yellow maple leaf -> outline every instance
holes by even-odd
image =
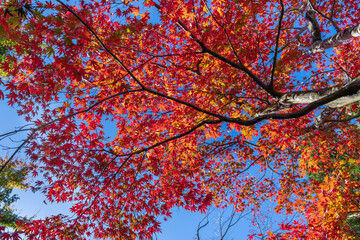
[[[132,13],[134,16],[138,16],[140,13],[139,8],[134,8],[134,11],[133,9]]]

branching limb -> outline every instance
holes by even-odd
[[[43,124],[36,128],[32,129],[32,133],[28,136],[26,140],[24,140],[20,146],[16,148],[14,152],[0,169],[0,173],[6,166],[15,156],[31,139],[37,131],[44,128],[49,125],[58,121],[66,119],[77,115],[83,113],[87,112],[99,105],[99,104],[117,96],[132,92],[136,92],[143,91],[142,89],[136,89],[134,90],[130,90],[115,94],[103,99],[83,110],[64,116],[53,120]]]
[[[200,232],[202,228],[206,227],[209,223],[209,222],[208,218],[210,213],[207,213],[205,217],[199,222],[197,230],[197,240],[201,240],[200,237]],[[203,222],[206,220],[206,221],[204,224]]]
[[[206,2],[207,1],[202,0],[203,4],[204,4],[208,11],[211,15],[215,22],[224,30],[227,40],[230,45],[231,48],[239,63],[242,64],[242,63],[232,43],[227,32],[226,28],[221,24],[219,22],[214,16],[212,12],[209,8]]]
[[[64,119],[89,111],[98,105],[107,100],[120,95],[128,93],[145,91],[164,98],[187,106],[195,110],[216,118],[215,120],[205,120],[187,131],[183,133],[162,141],[151,146],[126,155],[131,155],[140,153],[151,149],[186,135],[206,124],[215,124],[223,122],[232,122],[240,125],[249,126],[268,119],[286,119],[297,118],[305,115],[320,106],[326,105],[332,108],[346,105],[357,100],[360,95],[358,91],[360,90],[360,79],[356,79],[349,84],[337,88],[333,88],[325,94],[321,94],[321,91],[311,92],[303,92],[283,94],[275,91],[263,82],[248,69],[241,64],[236,63],[211,50],[199,42],[203,47],[203,51],[228,64],[248,74],[260,86],[273,96],[281,97],[279,102],[288,104],[309,103],[307,106],[295,112],[282,114],[274,112],[265,112],[258,114],[258,116],[249,120],[238,118],[231,118],[205,110],[190,103],[167,95],[156,91],[143,85],[135,75],[112,53],[96,34],[74,11],[61,1],[56,0],[61,4],[69,11],[81,21],[97,40],[107,53],[111,55],[127,72],[139,85],[140,89],[130,90],[115,94],[101,100],[87,108],[77,112],[48,122],[34,129],[27,139],[21,144],[7,162],[1,167],[0,172],[2,171],[8,162],[10,162],[17,152],[29,141],[36,131],[57,121]],[[342,30],[340,33],[348,33],[354,35],[354,32],[360,32],[359,27]],[[311,17],[312,15],[309,10],[310,21],[314,26],[316,19]],[[318,32],[315,25],[313,35],[316,40]],[[307,97],[309,101],[304,101]],[[186,31],[186,26],[182,26],[184,27]]]
[[[314,100],[304,108],[296,112],[283,114],[271,113],[262,114],[250,120],[245,120],[238,118],[230,118],[219,114],[213,113],[207,110],[203,109],[185,101],[178,99],[156,91],[145,86],[136,78],[130,70],[126,68],[120,60],[110,51],[96,34],[79,16],[67,6],[59,0],[56,0],[63,5],[82,22],[95,37],[104,48],[116,61],[120,63],[133,79],[138,82],[142,89],[141,90],[154,94],[187,106],[193,108],[193,109],[211,116],[218,118],[220,120],[211,120],[218,122],[232,122],[247,126],[253,125],[261,121],[272,118],[273,119],[288,119],[300,117],[307,114],[319,106],[323,105],[345,96],[350,96],[350,98],[360,90],[359,81],[355,81],[351,84],[355,87],[349,88],[350,85],[334,92],[324,97],[318,98],[314,102]],[[277,92],[263,82],[247,68],[230,60],[206,47],[203,43],[198,40],[181,21],[177,21],[184,30],[189,32],[191,37],[203,48],[203,52],[207,53],[220,60],[246,73],[261,87],[271,95],[276,97],[280,97],[285,94]],[[161,10],[161,6],[155,3],[155,6]],[[297,94],[298,97],[303,94]],[[344,102],[348,102],[347,98]],[[286,98],[290,95],[288,94]]]
[[[150,146],[140,149],[140,150],[125,154],[117,155],[120,157],[136,155],[146,151],[148,151],[161,145],[163,145],[169,142],[183,137],[193,132],[203,126],[207,124],[217,124],[222,122],[222,120],[205,120],[197,124],[190,129],[185,132],[166,139]]]
[[[360,113],[358,114],[357,114],[353,116],[347,118],[339,119],[340,118],[334,119],[326,119],[325,122],[331,122],[336,123],[343,122],[347,122],[360,117]]]
[[[323,125],[327,118],[329,118],[332,113],[336,110],[336,108],[326,107],[319,115],[314,121],[314,123],[313,128],[315,129],[319,129],[321,125]]]
[[[336,34],[331,37],[324,40],[321,39],[321,35],[320,28],[315,15],[316,11],[312,9],[311,9],[307,11],[305,18],[308,22],[308,28],[312,36],[312,40],[311,44],[309,48],[310,52],[315,53],[324,51],[327,49],[336,47],[340,45],[347,40],[356,37],[360,36],[360,25],[353,26],[340,31]]]
[[[340,32],[341,30],[337,24],[333,19],[334,10],[335,6],[336,0],[333,0],[333,2],[331,10],[330,17],[328,17],[324,14],[315,8],[315,7],[311,2],[310,0],[309,3],[311,6],[312,10],[313,10],[319,14],[324,18],[331,22],[331,23],[334,27],[337,32]]]
[[[215,52],[209,48],[194,35],[186,26],[182,21],[178,20],[178,25],[185,31],[189,33],[191,38],[200,46],[203,52],[209,54],[214,57],[235,68],[245,73],[259,86],[269,94],[274,97],[279,97],[282,95],[281,93],[276,91],[269,86],[258,78],[254,73],[240,62],[241,63],[236,63],[216,52]],[[161,11],[161,7],[159,4],[155,3],[154,3],[156,8]]]
[[[311,34],[312,38],[312,44],[316,43],[317,41],[321,41],[321,33],[320,28],[315,15],[316,11],[311,9],[306,12],[305,18],[308,22],[308,28]]]
[[[269,86],[273,89],[274,87],[273,83],[274,81],[274,77],[277,60],[278,50],[281,31],[283,17],[284,15],[284,7],[283,2],[284,1],[280,0],[281,11],[280,13],[278,27],[276,41],[275,46],[275,50],[273,60],[272,69],[271,73],[270,82]]]
[[[17,148],[13,153],[1,167],[0,170],[0,174],[8,164],[13,160],[16,155],[27,143],[28,142],[31,140],[34,135],[36,131],[34,130],[27,138],[22,144],[18,147]]]
[[[127,163],[128,163],[131,158],[131,156],[128,156],[124,161],[118,168],[116,172],[110,177],[109,181],[104,184],[100,191],[96,194],[91,202],[87,208],[84,208],[87,202],[90,197],[93,190],[92,188],[89,194],[88,194],[86,199],[85,200],[82,205],[81,211],[78,215],[75,221],[77,221],[84,213],[93,206],[96,201],[98,197],[103,191],[103,190],[107,188],[107,187],[115,178],[120,171],[125,165]],[[128,191],[130,189],[129,187]]]
[[[23,127],[22,127],[17,130],[16,130],[2,134],[0,134],[0,141],[4,140],[4,139],[14,135],[20,132],[32,131],[31,130],[33,129],[31,128],[24,128],[28,126],[29,125],[27,125]]]
[[[273,97],[281,97],[282,95],[281,93],[276,91],[269,86],[263,82],[251,71],[243,65],[239,64],[236,63],[221,55],[216,52],[213,51],[205,46],[203,51],[231,66],[244,72],[258,85]]]
[[[228,233],[230,229],[231,228],[239,222],[241,218],[245,217],[246,215],[250,214],[250,212],[246,214],[242,214],[235,219],[234,218],[236,214],[237,213],[235,209],[233,209],[231,214],[229,218],[225,221],[227,222],[228,222],[228,223],[224,232],[225,233],[221,233],[221,236],[220,240],[224,240],[224,239]]]
[[[298,33],[283,46],[281,48],[279,51],[280,52],[282,52],[285,48],[289,46],[291,42],[295,41],[293,40],[298,40],[301,34],[307,30],[308,28],[308,26],[303,26],[305,27],[300,28]]]
[[[164,98],[187,106],[195,110],[206,114],[220,119],[226,121],[232,119],[225,116],[218,114],[212,112],[201,108],[195,105],[190,103],[170,96],[145,86],[134,74],[132,71],[130,71],[118,57],[108,49],[106,45],[85,21],[79,16],[68,6],[60,0],[55,0],[60,3],[78,19],[80,20],[83,25],[87,28],[96,39],[99,43],[104,49],[116,62],[120,64],[131,77],[141,88],[141,89],[137,91],[145,91],[152,94],[163,97]],[[249,70],[243,66],[235,63],[210,50],[206,52],[217,54],[218,57],[221,57],[234,64],[242,69],[244,69],[261,83],[265,88],[270,89],[262,82]],[[190,32],[184,24],[180,20],[179,23],[186,31]],[[196,37],[191,33],[192,38],[196,39]],[[195,40],[200,44],[203,45],[199,40]],[[161,7],[157,4],[154,5],[158,8]],[[203,49],[207,49],[204,45]],[[281,93],[276,93],[279,94]]]

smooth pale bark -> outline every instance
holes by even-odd
[[[358,78],[346,84],[341,86],[337,86],[330,88],[315,90],[304,91],[296,92],[291,92],[283,94],[277,102],[261,110],[256,116],[260,116],[266,114],[270,114],[278,112],[287,110],[297,104],[307,104],[312,103],[328,96],[344,88],[348,87],[348,85],[360,83],[360,78]],[[345,106],[350,104],[356,102],[360,101],[360,89],[357,93],[341,97],[324,105],[328,107],[333,109]]]
[[[321,52],[327,49],[336,47],[340,45],[347,40],[356,37],[360,36],[360,24],[356,26],[350,27],[343,30],[342,30],[333,36],[324,40],[320,40],[313,42],[309,48],[309,50],[313,53]]]
[[[279,100],[278,102],[283,105],[287,105],[302,104],[310,103],[316,101],[333,93],[346,86],[348,85],[346,83],[345,85],[324,89],[310,91],[296,92],[292,92],[284,94]],[[360,101],[360,91],[356,94],[342,97],[331,102],[326,104],[326,106],[333,108],[343,107],[344,106],[355,102]],[[353,82],[360,82],[360,78],[358,78],[352,81]]]
[[[311,44],[309,48],[310,52],[315,53],[324,51],[327,49],[336,47],[340,45],[349,39],[360,36],[360,25],[353,26],[340,31],[331,37],[328,38],[324,40],[321,39],[321,34],[319,25],[316,19],[315,14],[316,12],[313,10],[309,10],[306,14],[305,19],[307,20],[308,24],[308,28],[312,36],[312,40]]]
[[[307,20],[308,24],[308,28],[312,36],[312,40],[311,42],[313,43],[317,41],[321,41],[321,33],[320,28],[315,15],[317,13],[313,10],[310,10],[306,12],[305,19]]]

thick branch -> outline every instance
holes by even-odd
[[[312,40],[311,44],[309,48],[310,52],[315,53],[324,51],[327,49],[336,47],[340,45],[347,40],[356,37],[360,36],[360,25],[353,26],[340,31],[336,34],[331,37],[324,40],[321,39],[321,35],[320,28],[316,19],[314,10],[310,10],[306,13],[306,17],[305,17],[308,22],[308,28],[310,31],[312,36]]]
[[[292,92],[284,94],[278,101],[280,104],[287,105],[302,104],[311,103],[331,94],[345,87],[346,86],[347,85],[344,86],[337,86],[330,88],[322,89],[318,90],[314,90],[299,92]],[[351,95],[343,96],[337,99],[326,104],[325,105],[331,108],[338,108],[355,102],[360,101],[360,93],[356,93]],[[353,82],[359,82],[360,78],[356,78]],[[346,84],[349,85],[352,83],[348,83],[350,84]]]
[[[343,30],[342,30],[333,36],[322,41],[319,41],[312,43],[309,49],[312,53],[321,52],[327,49],[336,47],[340,45],[347,40],[356,37],[360,36],[360,24],[356,26],[350,27]]]
[[[321,41],[321,34],[319,25],[316,19],[315,13],[317,13],[313,10],[310,10],[306,12],[305,18],[308,22],[308,28],[311,34],[312,38],[312,44],[318,41]]]
[[[335,108],[347,105],[360,100],[360,78],[358,78],[353,81],[343,86],[338,86],[331,88],[319,90],[311,91],[297,92],[293,92],[284,94],[282,98],[278,102],[262,111],[252,120],[245,122],[241,125],[252,125],[257,123],[266,119],[289,119],[302,117],[318,107],[325,105],[329,107]],[[309,103],[307,106],[295,112],[290,113],[279,114],[275,112],[283,111],[289,109],[293,105],[299,103],[304,104]],[[279,108],[279,106],[284,106],[284,108]],[[238,123],[240,124],[240,120]]]
[[[331,114],[337,109],[335,108],[328,107],[324,109],[320,114],[314,121],[314,126],[312,126],[316,129],[320,128],[321,124],[322,126],[326,120],[327,119],[328,119]]]

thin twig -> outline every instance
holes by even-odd
[[[210,14],[214,20],[220,27],[221,28],[224,30],[227,40],[230,45],[231,48],[239,63],[242,64],[242,62],[239,57],[230,39],[226,29],[223,25],[219,23],[219,22],[214,16],[212,12],[209,8],[206,2],[207,1],[202,0],[203,3]]]
[[[276,40],[275,46],[275,50],[273,60],[271,75],[270,80],[269,86],[273,89],[274,87],[274,83],[273,85],[274,79],[274,77],[277,60],[278,48],[281,33],[282,19],[283,21],[284,11],[284,7],[283,2],[284,1],[280,0],[281,12],[280,12],[278,28]]]

